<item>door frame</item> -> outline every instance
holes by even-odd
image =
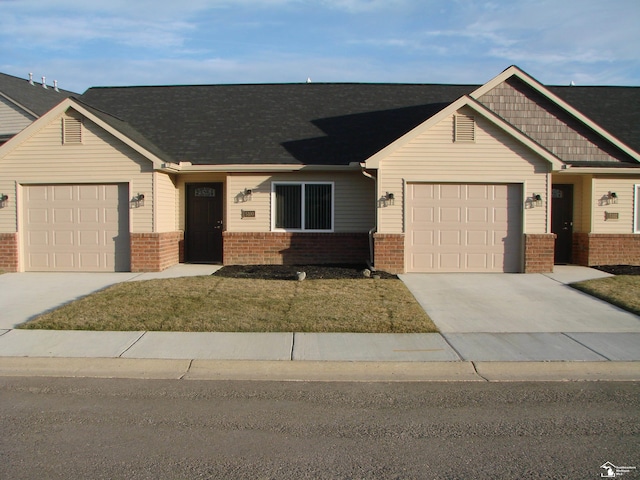
[[[223,263],[223,237],[222,233],[224,229],[224,191],[225,187],[224,182],[218,181],[213,182],[195,182],[185,183],[185,238],[184,243],[185,247],[184,252],[185,262],[200,263]],[[190,245],[191,240],[189,236],[193,231],[193,225],[191,224],[190,211],[193,207],[191,203],[191,194],[197,187],[215,187],[219,195],[216,195],[217,207],[216,207],[220,214],[219,225],[214,227],[220,231],[219,235],[220,239],[218,248],[214,248],[213,259],[195,259],[191,256]]]
[[[551,200],[551,232],[557,235],[554,244],[554,264],[570,264],[573,260],[573,235],[574,213],[574,185],[570,183],[552,183]],[[564,215],[566,216],[563,226],[556,223],[559,208],[557,198],[553,196],[556,189],[564,191],[563,198],[564,202],[561,208],[565,209]],[[568,234],[561,237],[558,234],[559,229],[568,230]]]

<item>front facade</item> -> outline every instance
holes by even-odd
[[[180,262],[238,264],[370,263],[377,269],[393,272],[549,272],[557,262],[586,265],[640,264],[640,155],[627,131],[624,142],[517,68],[513,66],[483,86],[305,85],[170,87],[136,87],[128,89],[91,89],[81,97],[65,99],[0,147],[0,191],[8,197],[0,209],[0,269],[7,271],[158,271]],[[158,97],[167,102],[158,110]]]

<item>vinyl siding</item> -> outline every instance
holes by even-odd
[[[32,123],[36,119],[34,117],[7,100],[3,97],[0,96],[0,135],[16,134]]]
[[[87,119],[84,119],[82,144],[70,145],[62,145],[62,119],[66,114],[78,118],[76,111],[70,111],[54,119],[1,159],[2,176],[0,180],[0,192],[14,192],[9,207],[0,210],[0,233],[16,232],[16,183],[20,185],[36,184],[117,183],[129,183],[130,195],[140,192],[145,194],[145,207],[130,210],[132,232],[146,233],[153,231],[153,168],[151,162]]]
[[[403,187],[406,182],[455,183],[507,183],[524,184],[524,197],[537,193],[545,199],[544,206],[525,210],[524,233],[547,233],[549,220],[547,195],[550,181],[550,165],[546,161],[483,118],[476,115],[476,141],[471,143],[453,143],[453,114],[381,161],[377,199],[389,192],[395,195],[395,205],[378,208],[378,232],[383,233],[404,233]],[[460,113],[474,115],[467,109],[461,109]]]
[[[358,172],[312,173],[300,173],[256,175],[252,174],[229,174],[226,193],[227,205],[227,217],[226,230],[234,232],[271,232],[271,186],[273,182],[281,181],[292,182],[300,181],[315,182],[334,182],[334,233],[351,233],[366,232],[375,226],[374,189],[374,182]],[[252,189],[252,196],[250,201],[244,202],[240,201],[239,193],[246,189]],[[255,218],[241,218],[241,210],[251,210],[256,212]]]
[[[637,178],[630,178],[610,177],[593,178],[593,226],[592,233],[607,234],[629,234],[633,233],[634,198],[634,185],[640,183]],[[599,200],[610,191],[616,193],[618,197],[618,204],[599,205]],[[619,214],[619,219],[615,220],[605,220],[605,212],[613,212]]]
[[[176,186],[176,181],[174,176],[158,172],[155,172],[154,189],[155,193],[154,197],[156,201],[154,206],[155,232],[172,232],[176,230],[177,222],[176,207],[178,194]]]

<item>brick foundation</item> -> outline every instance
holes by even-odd
[[[549,273],[553,272],[554,264],[555,234],[525,234],[525,264],[524,273]]]
[[[304,233],[274,232],[264,233],[242,232],[223,232],[223,259],[224,265],[257,265],[264,264],[283,265],[306,264],[335,264],[339,263],[356,264],[364,264],[369,257],[368,248],[368,235],[364,233]]]
[[[640,265],[640,235],[636,234],[605,234],[583,233],[574,233],[573,238],[573,262],[579,265],[587,266],[608,265]]]
[[[7,272],[18,272],[18,233],[0,233],[0,270]]]
[[[405,238],[404,234],[384,234],[376,233],[374,236],[374,267],[378,270],[396,274],[399,273],[404,273],[404,246]]]
[[[131,259],[131,272],[155,272],[164,270],[169,267],[180,262],[180,245],[183,240],[183,232],[169,232],[165,233],[130,233]]]

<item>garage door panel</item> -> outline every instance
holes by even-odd
[[[128,219],[128,185],[108,184],[110,185],[65,185],[31,186],[25,187],[25,249],[26,269],[34,271],[128,271],[130,267],[130,255]]]
[[[51,188],[51,192],[50,196],[53,202],[57,202],[68,201],[74,199],[74,190],[73,186],[69,185],[57,185],[52,187]]]
[[[410,220],[407,225],[406,240],[407,270],[418,272],[440,271],[444,272],[469,271],[485,272],[498,271],[516,272],[521,270],[522,243],[521,198],[521,186],[510,184],[471,184],[407,184],[407,216]],[[430,210],[436,212],[433,222],[421,212]],[[426,242],[427,238],[433,238],[435,242]]]

